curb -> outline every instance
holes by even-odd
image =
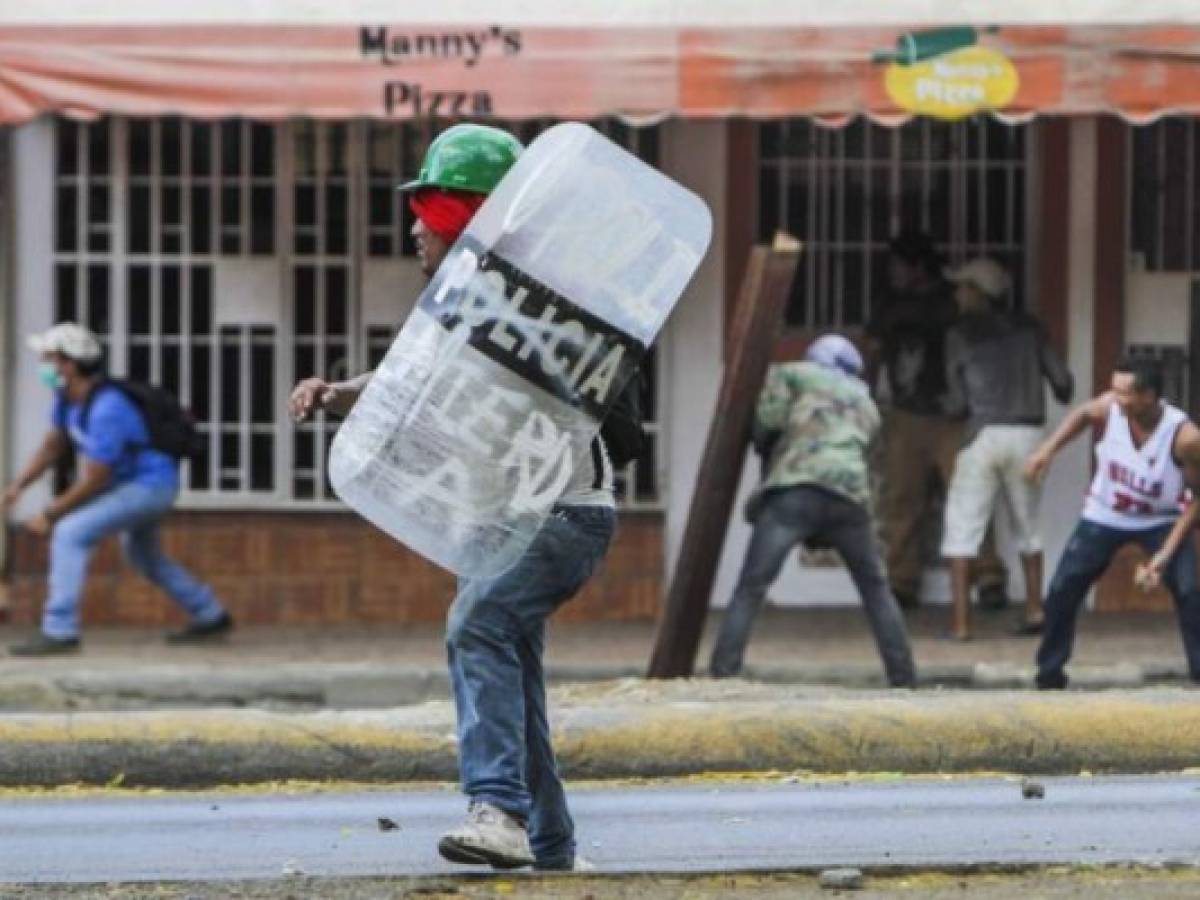
[[[444,700],[451,695],[445,667],[389,666],[338,663],[313,666],[227,666],[151,665],[78,669],[66,672],[33,672],[23,669],[0,667],[0,712],[54,712],[199,708],[259,708],[296,711],[388,709]],[[885,687],[878,663],[824,666],[759,665],[746,668],[747,679],[768,685],[806,687],[820,686],[878,690]],[[921,688],[948,688],[987,691],[1025,689],[1033,687],[1033,667],[981,663],[922,666],[918,676]],[[1071,667],[1072,685],[1089,691],[1188,684],[1185,665],[1166,662],[1153,664],[1122,663],[1101,667]],[[546,670],[550,686],[595,683],[642,676],[642,668],[626,664],[605,666],[557,665]]]
[[[802,771],[809,773],[882,772],[913,774],[998,771],[1026,774],[1175,771],[1200,765],[1200,694],[1178,689],[1042,694],[1004,692],[808,693],[736,682],[628,682],[568,689],[555,698],[556,748],[565,775],[572,778],[660,777],[720,772]],[[112,784],[188,788],[289,779],[377,782],[452,780],[456,775],[451,705],[440,703],[393,711],[286,713],[246,710],[10,715],[0,719],[0,785]]]

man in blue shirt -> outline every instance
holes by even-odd
[[[99,341],[90,331],[73,323],[62,323],[29,339],[29,346],[43,357],[38,374],[45,385],[56,392],[51,427],[33,458],[2,496],[5,511],[14,506],[24,491],[66,455],[72,445],[82,460],[80,475],[73,484],[26,524],[33,533],[50,537],[49,595],[44,608],[41,634],[28,642],[10,647],[13,656],[42,656],[77,651],[80,646],[79,605],[89,560],[95,546],[108,535],[120,533],[123,553],[135,569],[170,595],[189,614],[189,626],[167,636],[171,643],[188,643],[222,635],[232,629],[232,620],[209,588],[161,552],[158,525],[173,505],[179,490],[178,461],[151,446],[143,413],[121,389],[105,382]]]

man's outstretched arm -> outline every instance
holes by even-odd
[[[1045,475],[1055,455],[1064,447],[1088,429],[1101,426],[1105,423],[1109,410],[1114,399],[1111,393],[1106,393],[1085,403],[1071,411],[1063,420],[1055,431],[1027,460],[1024,471],[1026,477],[1033,481],[1040,481]]]
[[[293,419],[298,422],[303,421],[316,411],[322,409],[343,416],[347,415],[373,375],[373,372],[368,372],[354,378],[339,382],[330,383],[316,377],[311,377],[299,382],[293,390],[289,400],[289,411]]]
[[[1135,583],[1144,590],[1150,590],[1158,586],[1166,568],[1185,540],[1189,539],[1200,518],[1200,430],[1192,422],[1186,422],[1177,433],[1172,452],[1183,470],[1185,482],[1192,493],[1192,501],[1176,522],[1160,549],[1144,564],[1139,566],[1135,574]]]

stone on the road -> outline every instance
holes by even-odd
[[[306,874],[299,864],[296,860],[288,860],[283,864],[280,875],[284,877],[300,877]]]
[[[823,888],[833,890],[860,890],[863,886],[863,875],[860,869],[854,868],[837,868],[822,871],[819,876],[819,885]]]

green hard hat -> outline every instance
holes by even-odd
[[[511,134],[498,128],[475,124],[460,124],[452,127],[438,135],[428,148],[417,178],[400,186],[399,190],[414,190],[424,188],[439,188],[489,194],[512,166],[523,149],[522,144]]]

